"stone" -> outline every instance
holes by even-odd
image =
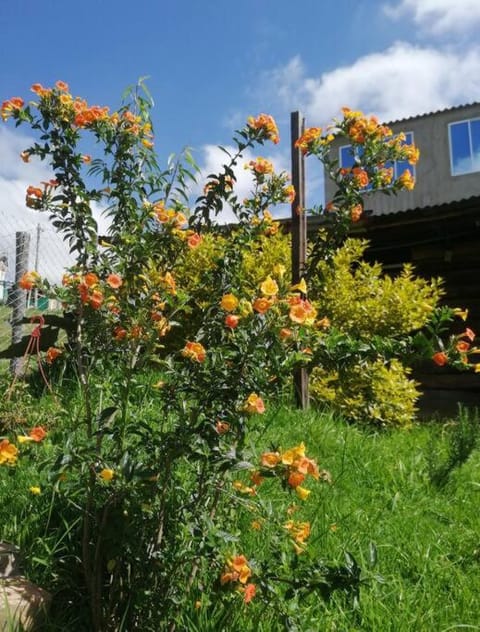
[[[29,632],[35,630],[39,630],[44,622],[51,600],[51,594],[32,583],[24,577],[16,576],[4,579],[0,579],[0,632],[12,632],[18,628],[24,632]]]

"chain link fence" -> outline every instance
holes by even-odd
[[[60,283],[64,271],[73,261],[67,246],[51,226],[44,223],[38,223],[21,230],[8,231],[8,227],[4,227],[0,234],[0,371],[7,370],[10,365],[14,371],[15,361],[11,362],[11,356],[22,357],[25,352],[33,325],[27,324],[17,324],[22,320],[27,320],[33,316],[57,312],[61,309],[60,305],[40,293],[35,289],[27,292],[17,287],[18,278],[25,272],[34,270],[51,283]]]

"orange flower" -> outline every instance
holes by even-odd
[[[233,312],[238,306],[239,302],[236,296],[230,293],[224,295],[221,300],[220,305],[222,309],[228,312]]]
[[[295,189],[293,185],[289,185],[283,188],[283,201],[291,204],[294,202],[296,195]]]
[[[123,282],[121,277],[118,274],[112,273],[110,274],[109,274],[106,280],[107,284],[113,289],[117,289],[120,288]]]
[[[99,280],[97,275],[92,272],[88,272],[84,277],[84,282],[87,286],[88,287],[92,287],[97,284],[98,284]]]
[[[439,366],[443,366],[447,364],[448,362],[448,358],[445,352],[440,351],[435,353],[432,357],[433,362]]]
[[[253,309],[258,313],[263,315],[264,314],[270,309],[273,303],[272,300],[264,297],[258,297],[253,303]]]
[[[24,100],[19,97],[15,97],[3,102],[0,112],[3,120],[7,120],[11,116],[13,112],[22,108],[24,104]]]
[[[290,486],[291,487],[295,489],[300,485],[301,485],[305,478],[305,475],[300,472],[296,471],[292,471],[294,472],[291,472],[287,480],[287,481]]]
[[[291,329],[287,328],[282,328],[279,333],[279,336],[282,341],[284,341],[291,337],[293,332],[292,331]]]
[[[0,465],[6,464],[9,465],[15,465],[18,457],[18,449],[14,445],[10,443],[8,439],[4,439],[0,441]]]
[[[364,188],[368,186],[369,180],[367,172],[359,167],[354,167],[352,170],[353,177],[355,184],[361,188]]]
[[[263,113],[256,117],[248,117],[247,122],[247,126],[251,129],[260,132],[262,137],[271,140],[274,144],[278,144],[279,140],[280,140],[277,126],[272,116]]]
[[[460,341],[456,344],[456,348],[460,353],[464,353],[467,352],[470,348],[471,344],[465,341]]]
[[[28,291],[32,290],[41,278],[39,274],[35,271],[31,271],[23,274],[21,278],[18,283],[18,286],[22,289]]]
[[[113,336],[115,340],[119,341],[123,340],[126,336],[127,334],[127,330],[121,326],[119,325],[117,326],[116,326],[113,332]]]
[[[43,195],[43,191],[39,187],[35,187],[31,185],[27,188],[27,197],[35,197],[40,199]]]
[[[237,316],[233,314],[228,314],[225,318],[225,325],[231,329],[235,329],[238,326],[240,318]]]
[[[255,160],[251,160],[246,166],[246,168],[250,167],[251,170],[260,175],[273,173],[274,168],[272,162],[262,157],[259,157]]]
[[[300,299],[299,301],[293,304],[290,309],[289,316],[290,320],[295,323],[300,324],[304,324],[309,325],[313,324],[317,314],[316,310],[311,303],[307,300]]]
[[[98,290],[94,290],[91,295],[89,301],[90,306],[95,310],[100,308],[104,300],[104,297],[102,292]]]
[[[255,584],[251,583],[250,583],[245,586],[243,593],[244,593],[243,601],[246,604],[250,603],[255,596],[256,594],[256,588]]]
[[[92,157],[89,155],[82,155],[82,159],[85,164],[90,164],[92,161]]]
[[[47,433],[46,432],[42,426],[36,426],[30,431],[29,436],[36,442],[41,442],[45,437]]]
[[[30,155],[28,151],[25,151],[21,152],[20,156],[23,162],[28,163],[30,160]]]
[[[199,363],[203,363],[206,358],[206,351],[204,347],[200,343],[192,341],[188,341],[182,351],[182,355],[187,358],[191,360]]]
[[[230,430],[230,425],[229,423],[218,420],[215,425],[215,429],[217,433],[217,434],[222,435],[226,433]]]
[[[58,80],[55,85],[59,91],[64,92],[68,92],[69,88],[68,84],[60,80]]]
[[[464,332],[457,337],[466,337],[471,341],[473,342],[475,338],[476,334],[469,328],[466,328],[465,332]]]
[[[197,233],[194,233],[189,236],[187,240],[187,244],[189,248],[194,249],[198,247],[201,244],[202,240],[202,236]]]
[[[311,128],[307,128],[303,134],[299,137],[295,143],[295,147],[301,150],[304,155],[311,152],[314,147],[315,143],[319,138],[322,132],[321,128],[313,127]]]
[[[46,353],[46,363],[50,365],[63,353],[62,350],[55,347],[49,347]]]
[[[279,452],[266,452],[261,455],[260,461],[262,466],[268,468],[273,468],[277,466],[281,461],[281,457]]]
[[[356,222],[360,220],[362,215],[363,211],[361,204],[357,204],[350,209],[350,215],[352,222]]]
[[[244,410],[249,413],[254,413],[263,414],[265,411],[265,406],[263,401],[261,397],[260,397],[255,393],[251,393],[248,397],[244,407]]]

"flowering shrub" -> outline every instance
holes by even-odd
[[[161,170],[156,162],[148,96],[139,86],[116,112],[73,96],[63,81],[49,89],[34,83],[35,100],[26,104],[20,97],[3,102],[1,118],[28,125],[39,138],[20,155],[26,163],[35,156],[48,162],[54,173],[52,181],[27,188],[26,205],[48,215],[77,258],[56,288],[32,270],[20,281],[24,290],[35,288],[62,302],[68,339],[64,345],[50,347],[43,358],[50,368],[64,363],[69,388],[57,388],[57,427],[52,430],[52,444],[42,466],[49,474],[29,491],[35,496],[49,484],[53,500],[46,527],[63,529],[54,575],[73,586],[75,603],[88,606],[89,618],[83,626],[93,630],[175,629],[184,625],[183,614],[193,603],[201,609],[203,594],[216,594],[225,607],[236,602],[281,607],[289,583],[297,593],[335,580],[322,575],[323,566],[296,559],[306,550],[312,528],[297,506],[284,507],[293,498],[305,501],[315,492],[311,482],[330,482],[330,475],[308,456],[303,443],[285,450],[273,445],[260,455],[258,468],[251,464],[257,458],[247,435],[268,406],[269,399],[281,392],[294,367],[328,363],[339,334],[329,320],[341,320],[342,305],[322,300],[322,283],[328,283],[328,270],[319,263],[333,261],[348,224],[362,214],[362,187],[410,188],[407,175],[394,182],[382,165],[400,156],[415,162],[418,152],[391,138],[386,128],[349,110],[323,137],[320,129],[307,130],[297,145],[306,153],[316,154],[328,165],[340,192],[324,210],[331,218],[332,241],[320,236],[312,250],[307,279],[292,287],[287,277],[286,242],[268,209],[276,203],[295,201],[295,193],[286,173],[276,174],[270,162],[260,156],[246,164],[254,179],[251,196],[238,200],[234,170],[245,151],[279,139],[277,125],[268,114],[251,117],[234,138],[236,148],[220,173],[209,175],[200,197],[192,204],[188,191],[197,171],[188,151]],[[0,442],[0,464],[15,475],[28,444],[42,441],[42,430],[36,426],[28,436],[14,430]],[[241,534],[232,534],[231,524],[241,515],[249,514],[253,529],[261,531],[266,524],[273,539],[264,559],[255,560],[255,550],[245,550]],[[333,131],[347,135],[363,151],[352,171],[340,170],[327,157]],[[263,483],[280,485],[283,505],[277,516],[261,498]],[[215,217],[228,203],[239,222],[229,233],[216,224]],[[411,282],[408,272],[398,286],[405,292],[414,286],[423,300],[435,300],[435,289]],[[110,223],[107,235],[99,236],[92,203],[104,206]],[[422,321],[424,312],[414,307],[406,320],[406,329]],[[371,286],[386,298],[395,291],[375,277]],[[80,148],[86,136],[93,140],[97,156],[85,155]],[[294,580],[284,580],[289,564],[296,566]],[[363,321],[356,313],[352,328]],[[352,581],[359,582],[356,566]]]

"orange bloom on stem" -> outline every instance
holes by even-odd
[[[27,188],[27,196],[30,197],[42,198],[43,194],[43,190],[38,187],[35,187],[31,185]]]
[[[248,117],[247,122],[247,126],[253,130],[261,132],[265,137],[267,139],[272,140],[273,144],[278,144],[279,140],[280,140],[277,126],[272,116],[261,113],[257,118],[252,117]]]
[[[57,358],[63,353],[62,350],[55,347],[49,347],[49,348],[46,353],[46,362],[51,365],[56,359]]]
[[[433,362],[439,366],[443,366],[447,364],[448,362],[448,357],[445,352],[441,351],[435,353],[432,357]]]
[[[198,247],[201,243],[202,241],[202,237],[199,233],[194,233],[189,236],[187,240],[187,244],[189,248],[194,249]]]
[[[225,318],[225,325],[231,329],[234,329],[238,327],[239,322],[240,318],[237,316],[233,314],[228,314]]]
[[[473,342],[475,338],[476,334],[469,328],[466,328],[465,332],[464,332],[458,336],[461,337],[465,337],[469,339],[469,340]]]
[[[369,178],[367,172],[363,169],[359,167],[354,167],[352,170],[353,178],[358,187],[364,188],[368,186],[369,182]]]
[[[313,147],[314,143],[318,140],[322,132],[321,128],[313,127],[305,130],[305,132],[299,137],[295,143],[295,147],[301,150],[302,153],[305,154],[309,153]]]
[[[45,437],[47,433],[46,432],[42,426],[36,426],[30,431],[29,436],[36,442],[41,442]]]
[[[0,112],[3,120],[7,120],[11,116],[14,111],[22,108],[24,104],[24,100],[19,97],[15,97],[3,102]]]
[[[255,596],[256,594],[256,588],[255,584],[251,583],[250,583],[245,586],[243,600],[245,604],[246,604],[250,603]]]
[[[268,468],[273,468],[277,466],[281,461],[281,455],[277,452],[266,452],[261,455],[260,461],[262,466]]]
[[[206,360],[206,351],[202,344],[192,341],[188,341],[182,351],[182,355],[187,358],[195,362],[202,363]]]
[[[94,290],[91,295],[89,301],[90,306],[94,309],[99,309],[103,303],[104,299],[103,293],[102,292],[98,290]]]
[[[98,276],[94,273],[92,272],[88,272],[84,277],[84,282],[88,287],[92,287],[97,284],[98,284],[99,280]]]
[[[258,313],[262,315],[266,313],[271,307],[273,303],[272,300],[264,297],[258,297],[253,303],[253,309]]]
[[[107,284],[113,289],[117,289],[120,288],[123,282],[121,277],[118,274],[112,273],[110,274],[109,274],[106,280]]]
[[[59,91],[64,92],[68,92],[69,88],[68,84],[60,80],[58,80],[55,85]]]
[[[305,475],[300,472],[296,471],[294,471],[289,474],[287,481],[289,486],[295,489],[296,488],[300,485],[301,485],[305,478]]]
[[[41,278],[38,273],[34,271],[30,271],[23,274],[21,278],[18,283],[18,286],[22,289],[27,291],[32,290]]]
[[[244,410],[249,413],[253,413],[262,414],[265,412],[265,406],[263,401],[261,397],[260,397],[255,393],[251,393],[248,397],[244,407]]]
[[[460,341],[456,344],[456,348],[460,353],[464,353],[467,352],[470,348],[471,344],[465,341]]]

